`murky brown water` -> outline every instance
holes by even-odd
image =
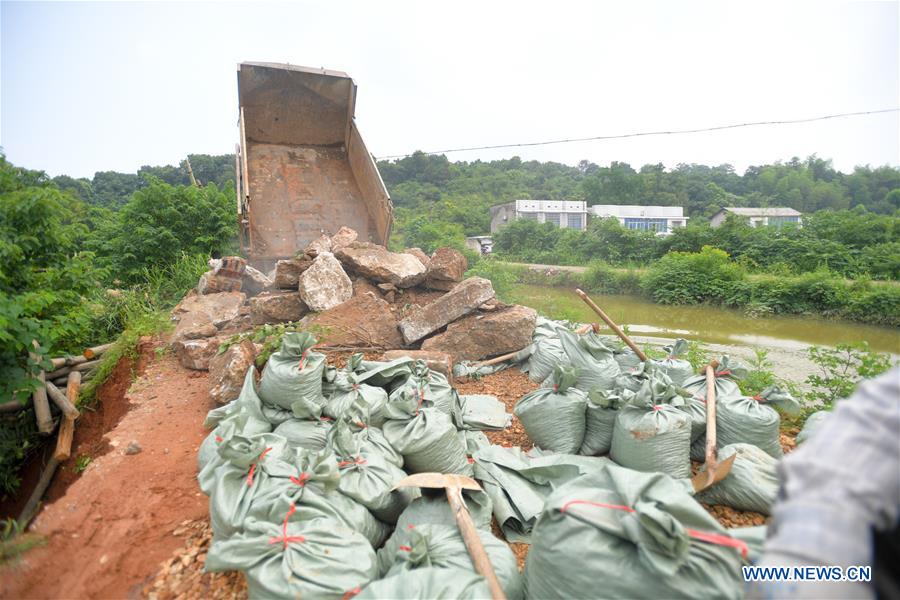
[[[738,311],[707,306],[666,306],[653,303],[641,297],[592,295],[593,300],[618,324],[627,325],[630,332],[639,335],[702,340],[709,343],[730,344],[792,349],[802,349],[810,345],[832,346],[844,342],[867,341],[873,350],[900,354],[900,330],[839,320],[828,320],[811,316],[778,316],[751,318]],[[598,321],[596,314],[577,297],[572,289],[527,285],[516,285],[508,296],[509,300],[533,307],[546,316],[582,322]]]

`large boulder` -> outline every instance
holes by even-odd
[[[415,286],[424,280],[426,273],[426,269],[420,261],[410,254],[390,252],[382,246],[373,243],[356,241],[340,249],[334,254],[349,270],[376,282],[391,283],[400,288],[407,288]]]
[[[406,248],[402,253],[414,255],[427,269],[429,267],[431,258],[421,249],[417,247],[413,247],[411,248]]]
[[[251,324],[256,325],[290,322],[299,320],[309,310],[298,292],[266,292],[250,299],[250,310]]]
[[[254,296],[271,287],[273,282],[264,274],[248,264],[243,272],[241,290],[249,296]]]
[[[390,309],[390,305],[372,292],[363,292],[343,304],[304,319],[303,324],[309,327],[324,344],[335,346],[354,347],[376,347],[384,349],[393,349],[402,347],[402,340],[397,325],[397,320]]]
[[[248,370],[253,364],[257,353],[253,342],[246,339],[239,343],[231,345],[224,353],[214,355],[209,362],[209,392],[212,399],[218,404],[225,404],[237,398],[239,395]]]
[[[184,297],[172,311],[172,318],[178,321],[183,321],[188,313],[194,313],[194,323],[208,321],[217,327],[221,327],[239,315],[241,311],[241,307],[247,300],[247,295],[240,292],[221,292],[217,294],[190,294]]]
[[[324,311],[343,303],[351,298],[353,289],[351,280],[344,271],[340,262],[329,252],[322,252],[313,262],[313,264],[300,275],[298,286],[301,299],[312,311]]]
[[[322,234],[320,237],[309,243],[304,252],[307,255],[314,258],[323,253],[332,251],[332,240],[328,235]]]
[[[430,303],[418,309],[400,322],[399,327],[405,341],[408,345],[421,339],[457,319],[471,312],[480,305],[494,297],[494,291],[490,280],[477,277],[471,277],[456,285],[453,290]]]
[[[182,366],[194,370],[208,370],[210,361],[216,354],[220,345],[224,338],[220,337],[210,337],[212,338],[189,339],[184,339],[173,341],[173,347],[177,358]]]
[[[197,289],[201,295],[238,291],[242,290],[242,281],[247,265],[246,259],[236,256],[229,256],[219,259],[211,259],[207,262],[211,269],[202,275],[198,284]]]
[[[273,287],[281,289],[297,290],[299,282],[299,276],[312,265],[313,259],[304,254],[290,259],[286,259],[277,261],[273,278]]]
[[[442,247],[435,251],[430,261],[426,275],[425,285],[427,288],[448,291],[461,281],[468,266],[467,260],[462,253],[452,248]]]
[[[342,248],[358,240],[358,233],[350,227],[342,226],[331,238],[331,250],[333,253]]]
[[[478,360],[520,350],[531,343],[536,321],[537,313],[532,308],[515,305],[486,314],[471,315],[450,324],[444,332],[426,340],[422,345],[422,350],[445,352],[453,357],[454,362],[465,360]]]

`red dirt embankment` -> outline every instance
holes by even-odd
[[[31,529],[48,540],[45,546],[28,551],[18,562],[0,569],[0,598],[119,598],[139,596],[141,585],[157,571],[160,563],[184,542],[172,533],[184,520],[206,518],[208,502],[196,485],[196,451],[205,434],[202,424],[205,416],[213,406],[208,394],[206,373],[185,371],[171,355],[157,357],[151,343],[144,343],[138,365],[124,360],[101,389],[96,412],[85,411],[77,423],[72,458],[58,471],[42,508]],[[75,473],[76,456],[91,455],[91,463],[81,475]],[[139,453],[128,455],[123,453],[133,440],[142,447]],[[132,370],[142,374],[132,383]]]

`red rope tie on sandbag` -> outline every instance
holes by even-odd
[[[424,389],[420,388],[419,393],[419,399],[417,405],[415,416],[419,416],[419,411],[423,403],[424,399]]]
[[[289,479],[291,482],[303,488],[311,478],[310,474],[307,472],[302,472],[299,477],[291,476]]]
[[[349,600],[357,595],[361,592],[361,587],[358,586],[354,588],[345,592],[341,600]]]
[[[346,460],[338,462],[338,469],[343,468],[348,466],[366,464],[367,461],[360,456],[359,456],[352,460],[348,461]]]
[[[652,407],[653,411],[658,411],[663,409],[663,405],[653,405]]]
[[[304,350],[301,354],[300,361],[299,359],[298,366],[298,370],[302,370],[305,367],[304,362],[306,361],[308,350]]]
[[[409,546],[401,545],[400,547],[399,545],[399,550],[407,552],[411,552],[412,550],[413,549]]]
[[[726,535],[704,532],[692,529],[686,529],[686,532],[695,539],[717,545],[736,548],[741,552],[742,558],[748,558],[748,547],[746,543],[742,541]]]
[[[223,441],[224,441],[222,437],[218,435],[216,435],[215,438],[214,437],[216,443],[220,443]]]
[[[353,421],[353,424],[361,428],[368,428],[368,426],[364,423],[360,421]]]
[[[732,374],[732,370],[722,370],[724,371],[714,372],[714,376],[717,377],[730,375]]]
[[[282,531],[282,537],[273,537],[269,539],[269,544],[283,543],[283,548],[285,551],[288,547],[289,543],[296,542],[300,543],[305,542],[305,537],[301,535],[291,536],[287,536],[287,527],[289,518],[295,511],[296,507],[292,504],[283,520]]]
[[[758,402],[763,401],[764,401],[764,398],[757,394],[751,397],[754,400]]]
[[[272,447],[267,447],[260,455],[256,463],[251,464],[248,474],[247,479],[247,485],[250,486],[252,485],[254,476],[257,466],[266,454],[272,450]]]
[[[352,388],[354,391],[359,390],[360,386],[358,383],[353,383],[352,386]]]
[[[473,457],[469,456],[468,455],[467,460],[468,464],[474,464],[475,461]]]
[[[742,541],[726,535],[699,531],[697,530],[686,528],[685,531],[689,536],[700,541],[723,546],[735,548],[739,550],[743,558],[747,558],[748,554],[748,547],[746,543]],[[633,508],[627,506],[603,503],[584,500],[573,500],[564,504],[560,509],[560,513],[566,513],[571,505],[583,505],[620,510],[629,513],[636,512]]]
[[[558,392],[558,384],[554,384],[553,387],[553,392],[556,393]]]

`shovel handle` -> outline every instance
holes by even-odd
[[[506,596],[501,586],[466,506],[463,499],[461,487],[446,487],[446,494],[451,508],[456,518],[457,524],[476,571],[485,578],[491,593],[492,600],[506,600]]]
[[[598,315],[616,334],[622,340],[632,349],[642,362],[646,362],[648,359],[646,355],[621,329],[609,316],[596,305],[586,293],[579,289],[576,289],[575,292],[587,305],[595,311]]]
[[[708,484],[711,485],[714,479],[717,465],[716,413],[716,393],[715,370],[718,366],[718,361],[714,360],[705,367],[706,383],[706,412],[707,416],[706,431],[706,446],[705,453],[706,471],[708,475]]]

